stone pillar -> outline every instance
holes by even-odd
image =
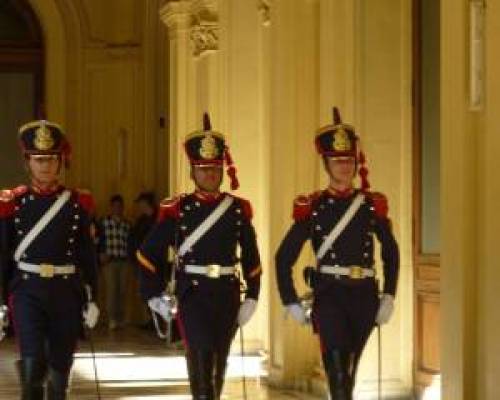
[[[318,1],[301,1],[277,0],[263,4],[262,13],[264,18],[270,11],[271,47],[271,71],[270,134],[271,161],[269,170],[271,191],[270,204],[270,246],[274,253],[283,237],[293,222],[291,217],[293,200],[298,194],[311,192],[318,187],[319,165],[313,144],[314,132],[318,125],[318,56],[317,52],[318,34]],[[317,337],[312,335],[311,327],[302,327],[290,318],[284,320],[284,310],[277,292],[274,262],[271,271],[270,318],[270,384],[286,387],[306,388],[309,383],[319,356],[319,346]],[[301,270],[307,263],[312,261],[311,252],[308,245],[294,268],[294,277],[299,293],[303,293],[307,290],[303,282]]]
[[[468,110],[468,1],[444,0],[441,4],[441,193],[441,244],[441,346],[442,398],[459,400],[476,398],[489,399],[488,397],[478,396],[476,391],[477,323],[477,302],[476,285],[477,273],[482,267],[478,261],[477,216],[477,190],[470,188],[476,188],[478,137],[479,131],[475,125],[475,115]]]
[[[169,91],[169,111],[167,115],[169,142],[169,186],[171,194],[186,190],[189,186],[189,174],[188,161],[182,147],[183,139],[187,133],[199,126],[193,106],[196,98],[195,73],[190,40],[192,19],[190,10],[191,6],[190,1],[166,2],[160,13],[162,20],[168,28],[169,77],[168,81]]]

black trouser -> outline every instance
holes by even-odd
[[[69,373],[73,362],[73,356],[81,330],[81,295],[78,284],[70,278],[57,277],[50,279],[46,279],[33,275],[27,275],[27,279],[23,279],[15,288],[11,302],[12,306],[14,324],[19,343],[21,356],[20,371],[23,400],[34,400],[43,399],[44,385],[47,380],[47,395],[49,400],[61,400],[65,399]]]
[[[239,283],[236,279],[224,278],[213,280],[206,278],[199,278],[199,286],[191,287],[185,295],[180,297],[178,320],[179,329],[187,347],[186,356],[192,394],[194,399],[204,400],[219,399],[223,388],[226,365],[231,343],[235,335],[237,327],[236,321],[240,304],[239,293]]]
[[[189,378],[193,399],[198,400],[219,400],[222,393],[230,344],[229,342],[227,345],[216,350],[189,350],[186,354]]]
[[[324,366],[328,378],[332,400],[351,400],[354,387],[357,367],[363,350],[375,324],[375,319],[379,304],[377,285],[373,279],[354,282],[331,281],[324,283],[315,293],[314,316],[315,329],[319,332],[322,348]]]

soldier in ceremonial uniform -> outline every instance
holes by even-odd
[[[175,291],[178,302],[177,321],[186,346],[186,355],[192,398],[210,400],[220,398],[230,345],[239,325],[243,326],[255,311],[260,288],[261,267],[255,232],[252,223],[252,212],[250,203],[229,193],[220,192],[224,161],[226,161],[233,191],[238,188],[234,167],[223,135],[212,130],[206,113],[204,119],[204,130],[191,133],[185,140],[185,149],[191,164],[191,175],[196,187],[194,192],[163,201],[160,205],[158,221],[138,252],[137,256],[142,265],[141,272],[141,287],[143,295],[151,308],[166,319],[170,318],[170,304],[165,296],[165,279],[170,276],[165,257],[168,246],[176,250],[175,276],[177,283]],[[240,279],[236,267],[239,262],[247,289],[242,304],[240,298]]]
[[[308,269],[307,280],[313,289],[312,323],[320,338],[323,362],[333,400],[351,400],[354,387],[356,369],[363,349],[375,324],[387,323],[392,313],[399,268],[399,253],[388,216],[387,199],[383,194],[369,191],[364,155],[359,149],[359,140],[352,126],[342,123],[338,110],[334,107],[334,123],[318,130],[315,140],[316,149],[323,158],[325,169],[331,180],[327,188],[309,195],[300,196],[295,200],[293,212],[294,223],[284,238],[276,255],[276,262],[278,285],[281,298],[289,314],[300,323],[305,323],[307,319],[306,311],[296,292],[292,278],[292,269],[305,242],[310,240],[316,255],[317,263],[316,267]],[[383,294],[379,297],[374,267],[374,236],[380,241],[384,276]],[[355,189],[353,183],[357,169],[361,178],[361,189]]]
[[[60,400],[65,399],[69,373],[83,321],[88,327],[93,327],[97,321],[99,312],[92,300],[96,295],[96,259],[91,234],[89,215],[94,205],[91,195],[84,191],[67,189],[57,181],[63,167],[67,167],[70,159],[70,146],[61,128],[56,124],[43,120],[31,122],[20,128],[19,138],[27,169],[31,176],[31,185],[0,191],[0,275],[7,284],[9,297],[8,308],[12,316],[21,358],[19,367],[21,378],[22,400]],[[2,293],[0,304],[5,307],[6,293]]]

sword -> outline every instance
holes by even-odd
[[[90,346],[94,372],[94,379],[95,379],[97,399],[101,400],[100,387],[98,375],[97,366],[95,355],[95,348],[91,330],[90,328],[86,330]],[[85,289],[87,297],[88,302],[92,302],[92,295],[90,286],[86,285],[85,284]]]
[[[377,324],[378,342],[378,400],[382,400],[381,389],[381,383],[382,367],[381,346],[381,329],[380,325]]]
[[[243,400],[247,400],[247,386],[245,372],[245,359],[244,338],[243,327],[239,324],[240,332],[240,346],[241,356],[242,378],[242,386]],[[243,273],[241,264],[238,273],[238,278],[240,282],[240,297],[243,301],[247,288],[246,282],[242,279]]]
[[[245,367],[244,363],[245,363],[244,339],[243,332],[243,328],[244,327],[240,326],[240,337],[241,357],[242,375],[242,379],[243,399],[247,400],[247,389],[246,382]]]
[[[97,400],[101,400],[100,387],[97,369],[97,367],[95,355],[95,350],[91,329],[87,329],[87,333],[90,346],[93,364],[94,374],[94,376],[96,387]]]
[[[173,262],[171,263],[170,278],[166,286],[164,297],[169,306],[170,312],[170,318],[164,322],[167,324],[165,332],[162,331],[156,311],[151,310],[152,317],[156,332],[158,336],[161,340],[165,340],[167,347],[171,344],[172,338],[173,322],[178,312],[178,301],[175,293],[176,289],[176,274],[179,264],[179,231],[176,225],[174,236],[174,244],[173,249],[175,253]]]
[[[5,328],[7,328],[9,323],[8,318],[8,311],[7,306],[3,305],[0,305],[0,341],[2,341],[6,335]]]
[[[4,276],[6,268],[3,264],[8,262],[6,257],[3,256],[7,253],[4,248],[8,241],[7,231],[7,227],[6,223],[1,223],[0,254],[0,340],[1,342],[6,335],[5,329],[8,328],[9,323],[8,314],[8,307],[3,303],[7,300],[4,297],[4,291],[5,287]]]

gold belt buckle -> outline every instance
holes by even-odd
[[[53,278],[55,274],[55,269],[54,265],[50,264],[41,264],[40,267],[40,271],[39,273],[40,277],[45,278]]]
[[[211,264],[207,265],[207,270],[206,275],[208,278],[215,279],[219,278],[221,274],[221,266],[217,264]]]
[[[353,265],[355,266],[351,266],[350,269],[349,277],[356,280],[361,279],[364,277],[363,274],[363,269],[361,266]]]

